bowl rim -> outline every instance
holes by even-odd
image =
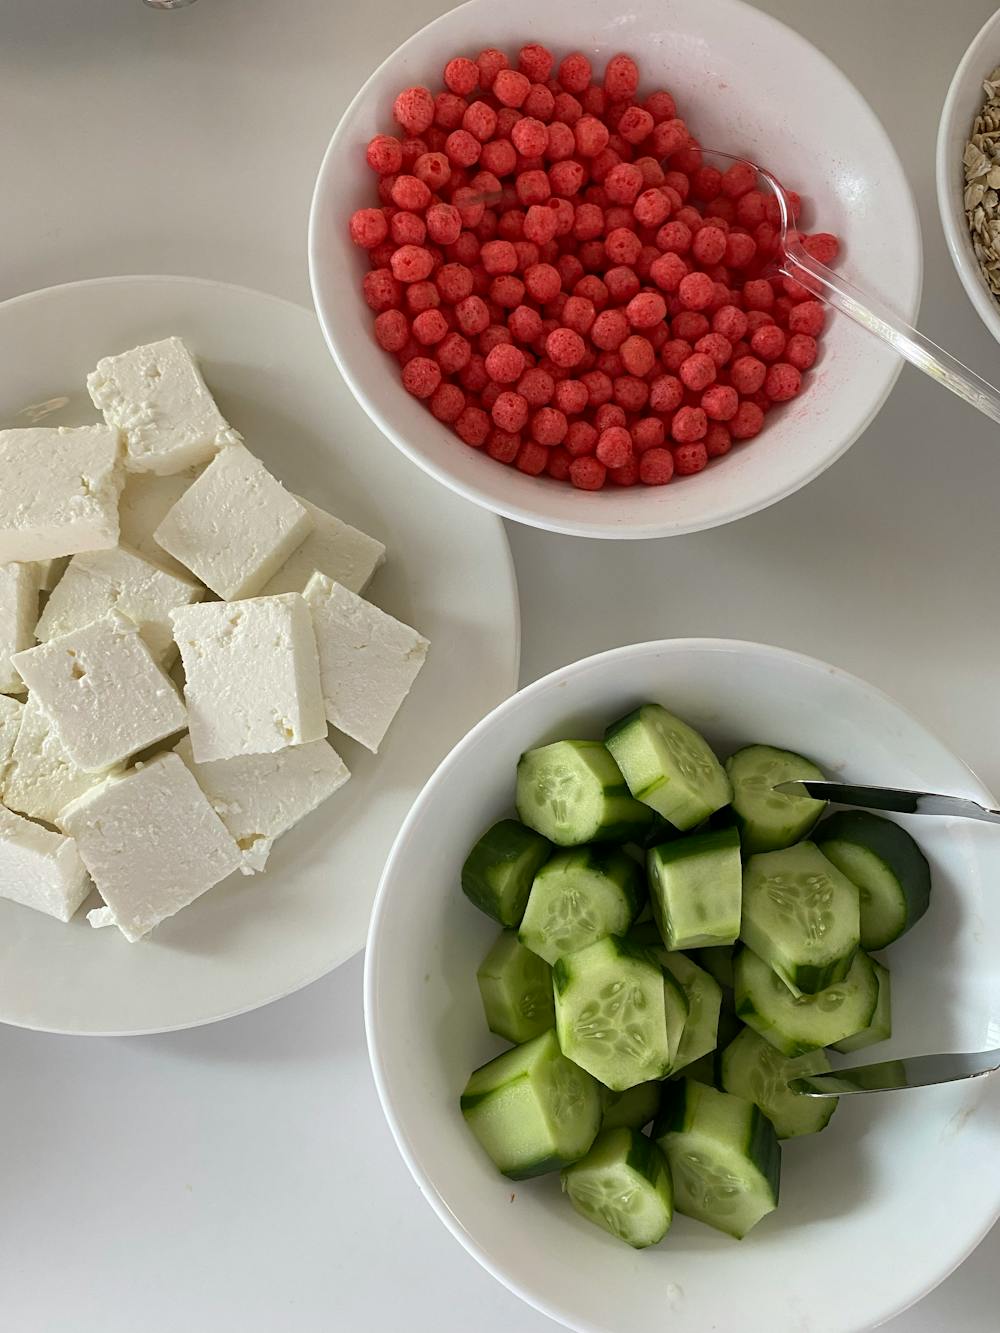
[[[643,540],[707,530],[726,525],[770,507],[807,486],[842,457],[865,432],[883,408],[905,364],[899,356],[863,418],[844,437],[839,445],[804,471],[793,474],[766,495],[748,503],[736,500],[707,516],[693,520],[662,518],[638,522],[596,518],[570,518],[538,513],[513,500],[495,494],[483,484],[458,478],[449,468],[429,458],[391,425],[381,407],[360,388],[330,329],[321,273],[322,229],[319,218],[321,202],[333,164],[357,108],[368,98],[371,87],[383,73],[431,30],[450,22],[457,12],[485,7],[487,0],[467,0],[419,28],[385,57],[367,78],[341,114],[322,157],[310,201],[307,235],[308,272],[313,305],[327,346],[341,376],[365,412],[391,443],[425,472],[466,499],[505,518],[537,529],[566,535],[612,540]],[[896,193],[903,221],[913,237],[913,307],[899,312],[910,323],[915,324],[921,303],[924,273],[922,233],[915,196],[891,138],[867,98],[836,63],[796,29],[744,0],[711,0],[716,7],[752,17],[765,30],[781,32],[782,37],[819,62],[844,83],[846,92],[880,131],[903,188]]]
[[[969,78],[979,64],[983,50],[991,36],[1000,32],[1000,8],[986,20],[971,40],[954,72],[942,105],[935,149],[935,176],[938,211],[950,259],[968,298],[982,321],[994,338],[1000,341],[1000,301],[989,291],[976,259],[960,202],[961,180],[955,173],[961,162],[954,158],[949,140],[955,127],[958,103]],[[976,82],[980,89],[987,70],[983,70]]]
[[[885,691],[853,673],[815,657],[791,649],[755,641],[708,637],[686,637],[643,641],[605,650],[562,666],[521,688],[479,721],[443,759],[425,785],[400,828],[383,869],[370,919],[364,966],[364,1011],[366,1042],[378,1099],[394,1142],[418,1188],[450,1233],[493,1278],[527,1304],[561,1325],[585,1333],[606,1333],[605,1328],[574,1317],[571,1325],[566,1323],[566,1314],[541,1294],[529,1291],[521,1279],[503,1269],[445,1202],[413,1146],[392,1098],[389,1073],[381,1055],[379,999],[380,972],[379,941],[389,909],[390,884],[407,855],[406,846],[417,825],[421,823],[441,778],[461,763],[483,735],[526,701],[559,687],[562,682],[585,671],[648,653],[682,654],[693,651],[734,652],[773,661],[777,659],[826,673],[861,690],[914,724],[964,770],[972,798],[991,805],[997,800],[975,772],[908,708]],[[1000,1193],[992,1216],[955,1257],[950,1255],[937,1271],[922,1273],[919,1287],[904,1304],[878,1312],[875,1327],[911,1308],[947,1278],[974,1251],[1000,1218]],[[860,1326],[849,1333],[864,1333]]]

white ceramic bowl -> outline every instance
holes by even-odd
[[[639,56],[645,89],[668,86],[703,143],[759,159],[813,202],[806,220],[845,238],[844,273],[887,299],[909,321],[917,314],[922,268],[919,226],[908,183],[891,144],[872,110],[839,69],[798,34],[757,9],[733,0],[636,0],[624,10],[603,0],[512,0],[472,0],[431,23],[398,48],[369,79],[347,110],[331,140],[318,176],[310,217],[309,256],[314,301],[329,347],[346,380],[370,416],[400,449],[438,480],[483,506],[532,526],[595,538],[647,538],[714,527],[761,509],[804,486],[842,454],[874,418],[894,383],[900,364],[896,356],[843,318],[834,319],[824,343],[823,358],[804,397],[769,421],[763,436],[679,485],[584,493],[545,478],[529,478],[466,446],[406,394],[394,361],[379,349],[371,334],[371,315],[359,292],[366,261],[347,236],[350,212],[374,200],[374,179],[365,162],[364,146],[375,132],[391,130],[391,100],[406,85],[437,82],[448,57],[494,44],[513,52],[526,40],[545,42],[558,53],[582,48],[600,69],[611,54],[623,49]],[[884,225],[890,200],[894,226]]]
[[[513,1184],[498,1175],[462,1121],[457,1100],[468,1073],[501,1047],[485,1030],[474,972],[497,930],[459,892],[459,870],[471,841],[512,805],[515,763],[524,748],[567,735],[599,737],[605,724],[644,699],[662,700],[703,731],[722,753],[759,739],[812,754],[831,774],[859,780],[989,797],[970,771],[912,717],[875,688],[828,665],[773,647],[719,640],[676,640],[625,647],[579,662],[526,687],[481,722],[444,761],[409,813],[383,874],[369,936],[366,969],[366,1015],[369,1044],[379,1095],[398,1146],[425,1196],[454,1235],[492,1274],[536,1308],[581,1333],[632,1333],[636,1330],[857,1333],[899,1312],[939,1282],[980,1240],[1000,1213],[1000,1078],[877,1097],[846,1098],[826,1133],[785,1145],[780,1208],[740,1244],[682,1217],[661,1247],[637,1254],[579,1218],[561,1197],[556,1177]],[[893,975],[895,1035],[884,1056],[938,1050],[988,1049],[1000,1045],[1000,842],[988,824],[906,819],[933,864],[934,892],[929,914],[886,954]]]
[[[967,295],[987,328],[1000,342],[1000,304],[991,292],[983,276],[974,252],[964,211],[964,179],[963,154],[974,120],[983,101],[983,81],[1000,63],[1000,10],[983,25],[971,43],[954,73],[942,110],[936,148],[936,182],[939,211],[950,256]]]

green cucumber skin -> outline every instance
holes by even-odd
[[[566,740],[532,748],[521,755],[517,767],[517,788],[538,762],[538,754],[555,746],[569,745],[579,753],[588,752],[601,773],[595,772],[592,764],[588,766],[595,783],[599,783],[606,815],[599,826],[591,828],[585,836],[554,836],[554,829],[548,839],[557,846],[571,847],[593,842],[625,842],[644,838],[653,818],[652,811],[634,799],[612,755],[600,741]],[[529,806],[521,800],[519,791],[515,801],[522,823],[534,828],[533,813]]]
[[[793,1058],[821,1049],[826,1043],[806,1040],[800,1037],[794,1037],[783,1034],[764,1013],[757,1009],[750,996],[744,989],[740,971],[741,959],[746,955],[751,955],[752,951],[745,949],[736,958],[737,976],[735,1013],[737,1018],[749,1026],[786,1056]],[[876,984],[871,1007],[865,1020],[865,1027],[870,1023],[877,1007],[878,989]],[[859,960],[868,958],[859,950],[856,954],[852,969]],[[874,960],[867,959],[868,963],[874,968]],[[757,961],[766,966],[757,955]]]
[[[765,1178],[773,1196],[774,1204],[778,1202],[780,1186],[781,1148],[771,1124],[753,1103],[745,1102],[751,1109],[747,1139],[742,1145],[734,1145],[742,1151]],[[664,1084],[661,1112],[654,1124],[651,1137],[656,1144],[671,1133],[683,1133],[690,1129],[689,1112],[696,1114],[699,1088],[706,1088],[721,1096],[732,1096],[722,1091],[686,1078]],[[741,1102],[745,1099],[735,1098]]]
[[[464,894],[475,906],[503,926],[516,929],[520,922],[534,876],[550,857],[555,849],[542,835],[513,819],[504,819],[491,826],[476,842],[465,861],[461,876],[461,886]],[[506,912],[498,909],[498,895],[491,879],[496,873],[524,858],[524,886]]]
[[[911,929],[928,910],[931,892],[931,877],[929,863],[912,837],[899,824],[866,811],[840,811],[824,820],[817,831],[815,840],[823,851],[823,844],[840,840],[856,843],[870,852],[887,867],[898,883],[905,901],[906,919],[902,931],[889,938],[863,938],[863,947],[868,951],[886,947]]]
[[[876,960],[871,959],[878,981],[878,994],[874,1013],[869,1027],[854,1035],[834,1044],[832,1048],[843,1054],[849,1054],[892,1038],[891,976],[889,970]]]
[[[786,780],[797,779],[825,780],[826,776],[821,768],[806,757],[779,747],[758,743],[737,750],[726,762],[725,767],[734,789],[732,808],[735,822],[740,831],[744,856],[783,849],[809,836],[826,809],[826,802],[814,802],[809,798],[801,798],[804,802],[816,806],[811,812],[807,811],[799,821],[792,821],[791,831],[778,836],[763,831],[752,813],[752,802],[742,801],[743,781],[738,772],[741,759],[757,751],[769,751],[779,761],[787,761],[785,772]]]

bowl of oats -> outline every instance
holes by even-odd
[[[936,149],[936,179],[939,210],[950,255],[966,293],[993,336],[1000,342],[1000,10],[996,11],[976,35],[955,72],[942,109]]]

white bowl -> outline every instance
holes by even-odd
[[[661,1247],[641,1253],[629,1250],[578,1217],[561,1197],[556,1177],[514,1184],[498,1175],[463,1123],[457,1100],[468,1073],[500,1048],[485,1030],[474,972],[497,929],[460,894],[459,871],[468,847],[484,827],[511,810],[515,764],[524,748],[565,735],[599,737],[605,724],[644,699],[661,700],[701,729],[722,752],[760,739],[812,754],[830,773],[850,779],[962,793],[984,801],[989,795],[968,769],[904,710],[871,686],[833,667],[777,648],[720,640],[677,640],[624,647],[568,666],[522,690],[476,726],[441,765],[410,812],[387,863],[373,915],[366,962],[366,1016],[370,1051],[379,1095],[397,1144],[418,1184],[447,1227],[491,1274],[535,1307],[581,1333],[631,1333],[635,1330],[854,1333],[895,1315],[942,1280],[980,1240],[1000,1213],[1000,1078],[888,1095],[845,1099],[827,1131],[785,1145],[781,1206],[740,1244],[681,1217]],[[896,1033],[883,1058],[920,1051],[989,1049],[1000,1045],[1000,843],[992,826],[941,819],[900,819],[917,835],[933,866],[934,890],[929,914],[886,955],[893,977]]]
[[[582,48],[599,68],[619,49],[638,55],[645,89],[667,86],[703,143],[759,159],[813,202],[806,220],[845,239],[844,273],[888,300],[909,321],[917,315],[922,269],[919,225],[909,186],[893,147],[872,110],[839,69],[798,34],[757,9],[733,0],[636,0],[624,10],[603,0],[504,0],[471,0],[415,33],[376,70],[349,106],[331,140],[318,176],[310,217],[309,258],[314,301],[331,353],[360,403],[395,445],[432,476],[477,503],[532,526],[594,538],[649,538],[713,527],[762,509],[805,485],[838,458],[867,427],[885,400],[901,366],[896,356],[844,318],[834,318],[824,342],[823,357],[803,398],[770,419],[764,433],[697,476],[671,486],[585,493],[546,478],[530,478],[464,445],[403,390],[395,362],[377,347],[360,288],[366,260],[347,237],[350,212],[374,200],[374,179],[365,162],[364,147],[374,132],[392,130],[391,105],[396,92],[411,83],[438,83],[447,58],[494,44],[513,53],[526,40],[548,43],[557,54]],[[893,226],[884,225],[891,205]]]
[[[1000,11],[996,12],[982,27],[967,49],[953,76],[941,113],[936,150],[936,184],[939,210],[949,252],[963,287],[983,322],[996,339],[1000,342],[1000,304],[989,289],[975,256],[964,210],[964,178],[963,155],[974,121],[983,101],[983,81],[1000,63]]]

